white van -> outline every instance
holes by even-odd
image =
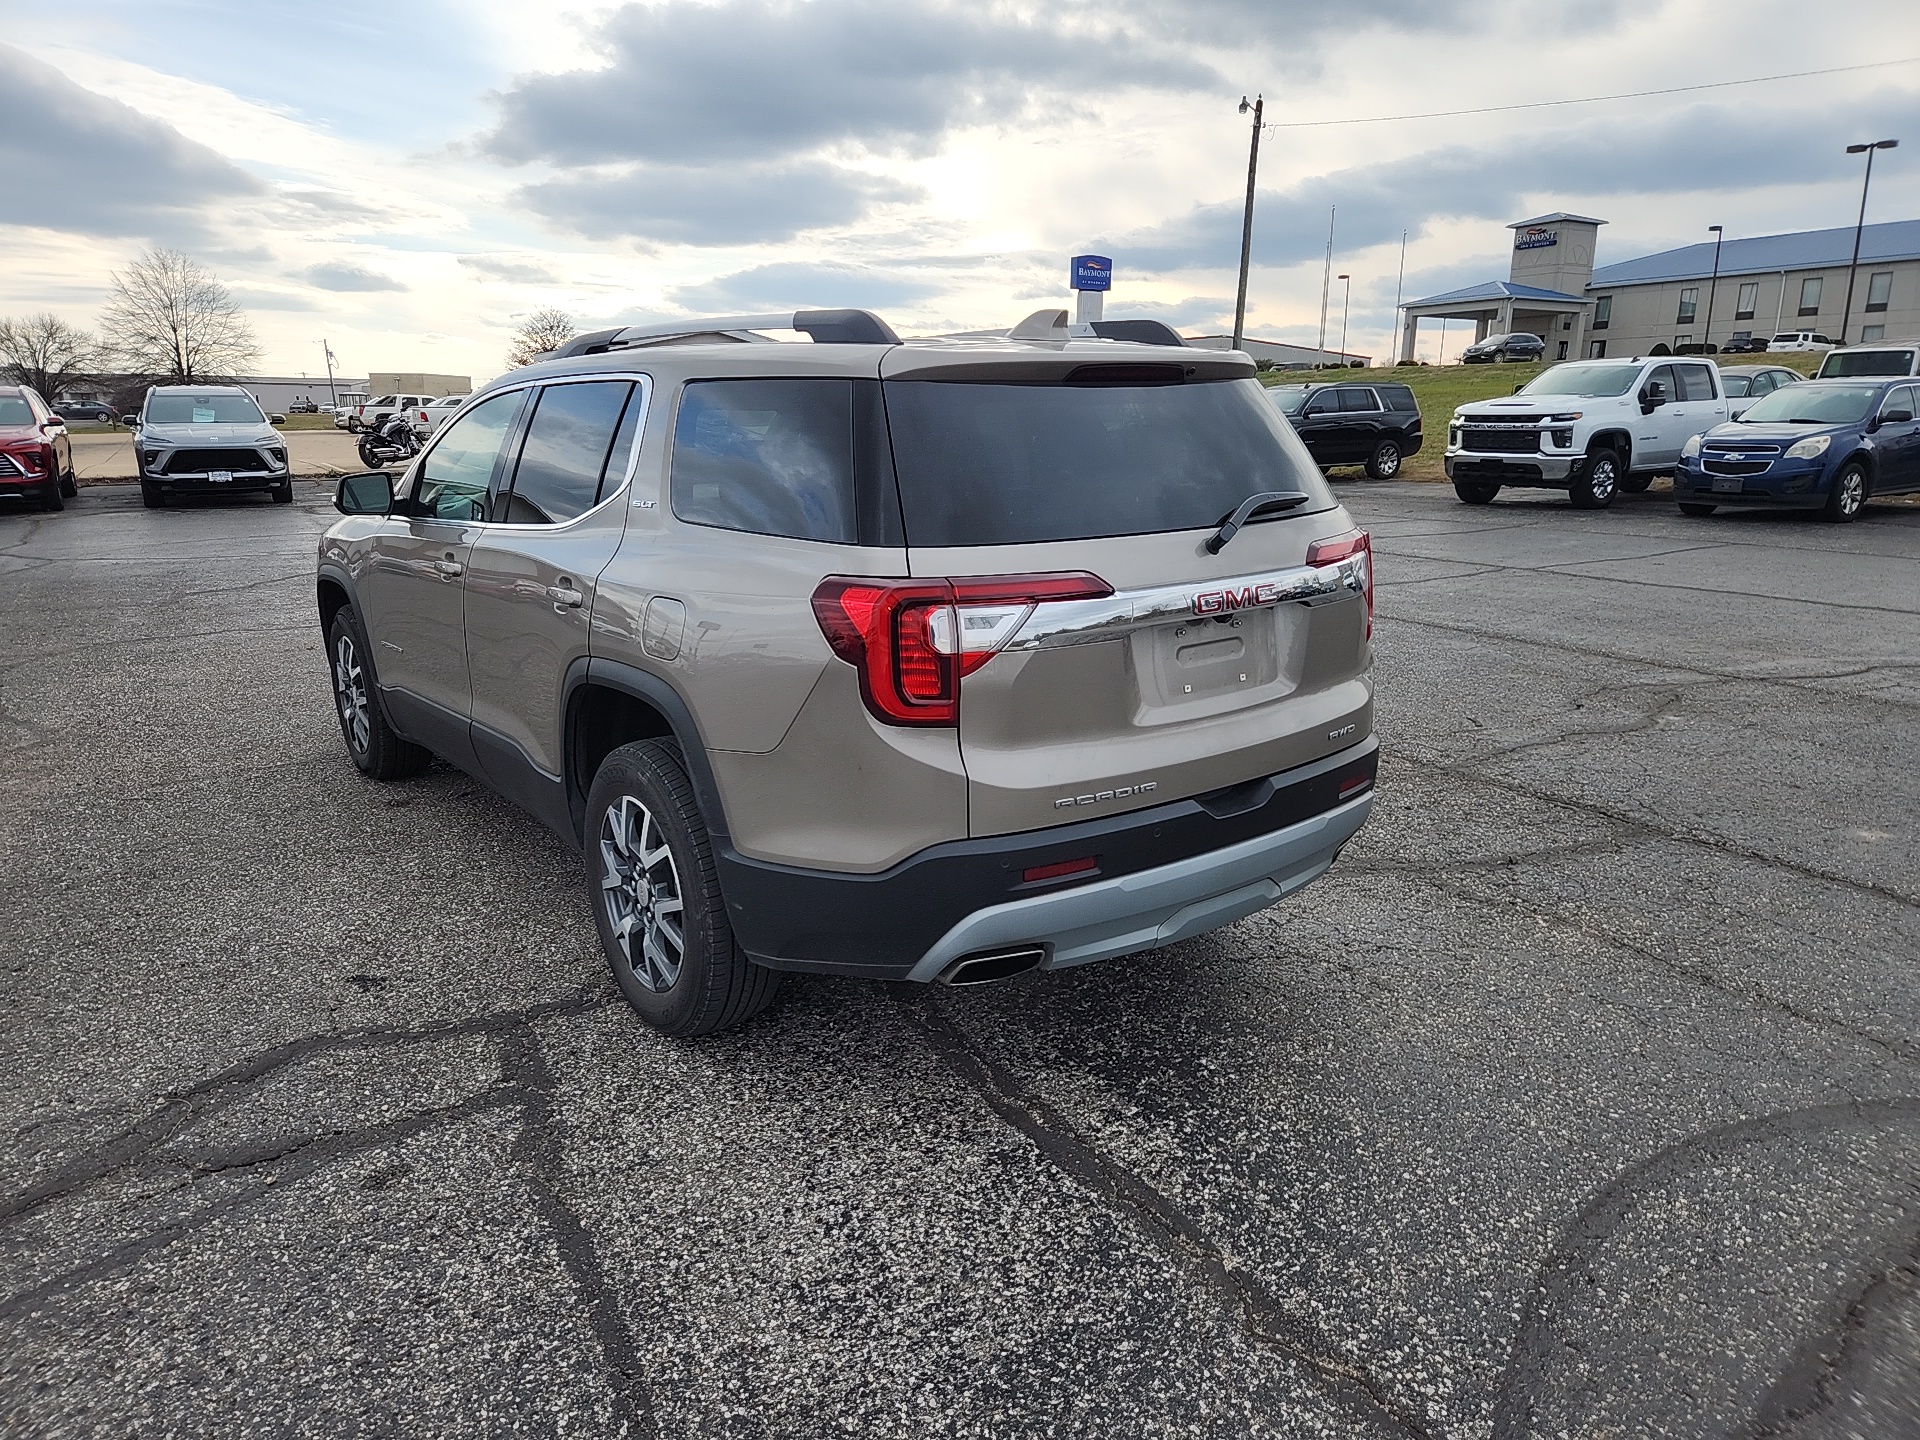
[[[1920,374],[1920,341],[1910,340],[1888,344],[1858,345],[1832,351],[1825,357],[1815,378],[1898,377]]]
[[[1809,330],[1778,333],[1768,342],[1767,350],[1773,352],[1797,352],[1808,353],[1832,350],[1836,344],[1829,337]]]

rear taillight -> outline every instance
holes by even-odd
[[[1309,566],[1327,566],[1351,559],[1357,562],[1366,604],[1366,635],[1370,639],[1373,627],[1374,607],[1374,574],[1371,562],[1370,537],[1367,531],[1355,530],[1347,534],[1313,542],[1307,553],[1306,562]]]
[[[811,600],[819,625],[835,654],[857,669],[868,711],[886,724],[919,726],[957,725],[960,680],[986,664],[1014,635],[1039,603],[1100,598],[1113,594],[1110,586],[1091,573],[1066,573],[926,580],[893,580],[862,577],[829,577],[818,585]]]

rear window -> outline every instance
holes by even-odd
[[[264,416],[250,396],[231,394],[194,395],[187,393],[150,395],[145,406],[145,423],[156,425],[183,424],[265,424]]]
[[[808,377],[695,381],[685,385],[676,420],[671,471],[672,507],[679,520],[725,529],[837,543],[854,543],[857,529],[853,477],[853,380]]]
[[[923,547],[1017,544],[1189,530],[1218,525],[1246,496],[1264,491],[1302,491],[1313,499],[1293,515],[1331,508],[1334,500],[1313,460],[1257,380],[1244,379],[1178,383],[985,383],[891,380],[885,383],[886,406],[908,544]]]
[[[1835,351],[1826,356],[1818,373],[1818,378],[1847,378],[1861,376],[1903,376],[1913,373],[1915,351],[1906,350],[1855,351]]]

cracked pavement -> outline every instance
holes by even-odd
[[[0,514],[0,864],[6,995],[0,1160],[0,1433],[44,1435],[1146,1436],[1743,1437],[1837,1440],[1920,1429],[1920,766],[1920,509],[1875,504],[1850,528],[1767,514],[1683,521],[1659,493],[1586,514],[1545,493],[1469,510],[1441,486],[1341,482],[1377,547],[1381,794],[1375,818],[1325,880],[1230,929],[1149,955],[972,992],[798,980],[761,1022],[693,1045],[646,1032],[616,999],[597,951],[577,861],[532,821],[446,766],[394,787],[365,783],[346,761],[331,713],[308,576],[327,495],[144,511],[132,486],[89,487],[64,515]]]

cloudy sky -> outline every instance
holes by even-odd
[[[207,0],[0,0],[0,315],[44,308],[92,324],[112,270],[154,243],[185,249],[217,271],[253,315],[271,374],[320,374],[325,336],[348,373],[413,369],[492,376],[520,316],[556,304],[589,325],[689,313],[853,304],[883,311],[904,334],[1003,325],[1044,304],[1067,304],[1066,256],[1090,248],[1116,258],[1108,315],[1157,315],[1193,333],[1230,329],[1248,130],[1235,108],[1243,92],[1267,97],[1248,332],[1311,343],[1318,332],[1328,207],[1339,207],[1334,269],[1353,275],[1349,349],[1386,352],[1404,229],[1407,299],[1507,273],[1507,222],[1556,208],[1603,216],[1601,263],[1699,240],[1712,222],[1736,236],[1852,223],[1860,171],[1845,143],[1898,135],[1904,146],[1877,161],[1870,221],[1920,216],[1920,8],[1910,0],[1746,0],[1585,0],[1577,5],[1520,0],[1053,0],[1032,4],[883,0],[646,0],[639,3]],[[1608,103],[1364,124],[1369,118],[1680,87],[1904,59],[1915,63]]]

